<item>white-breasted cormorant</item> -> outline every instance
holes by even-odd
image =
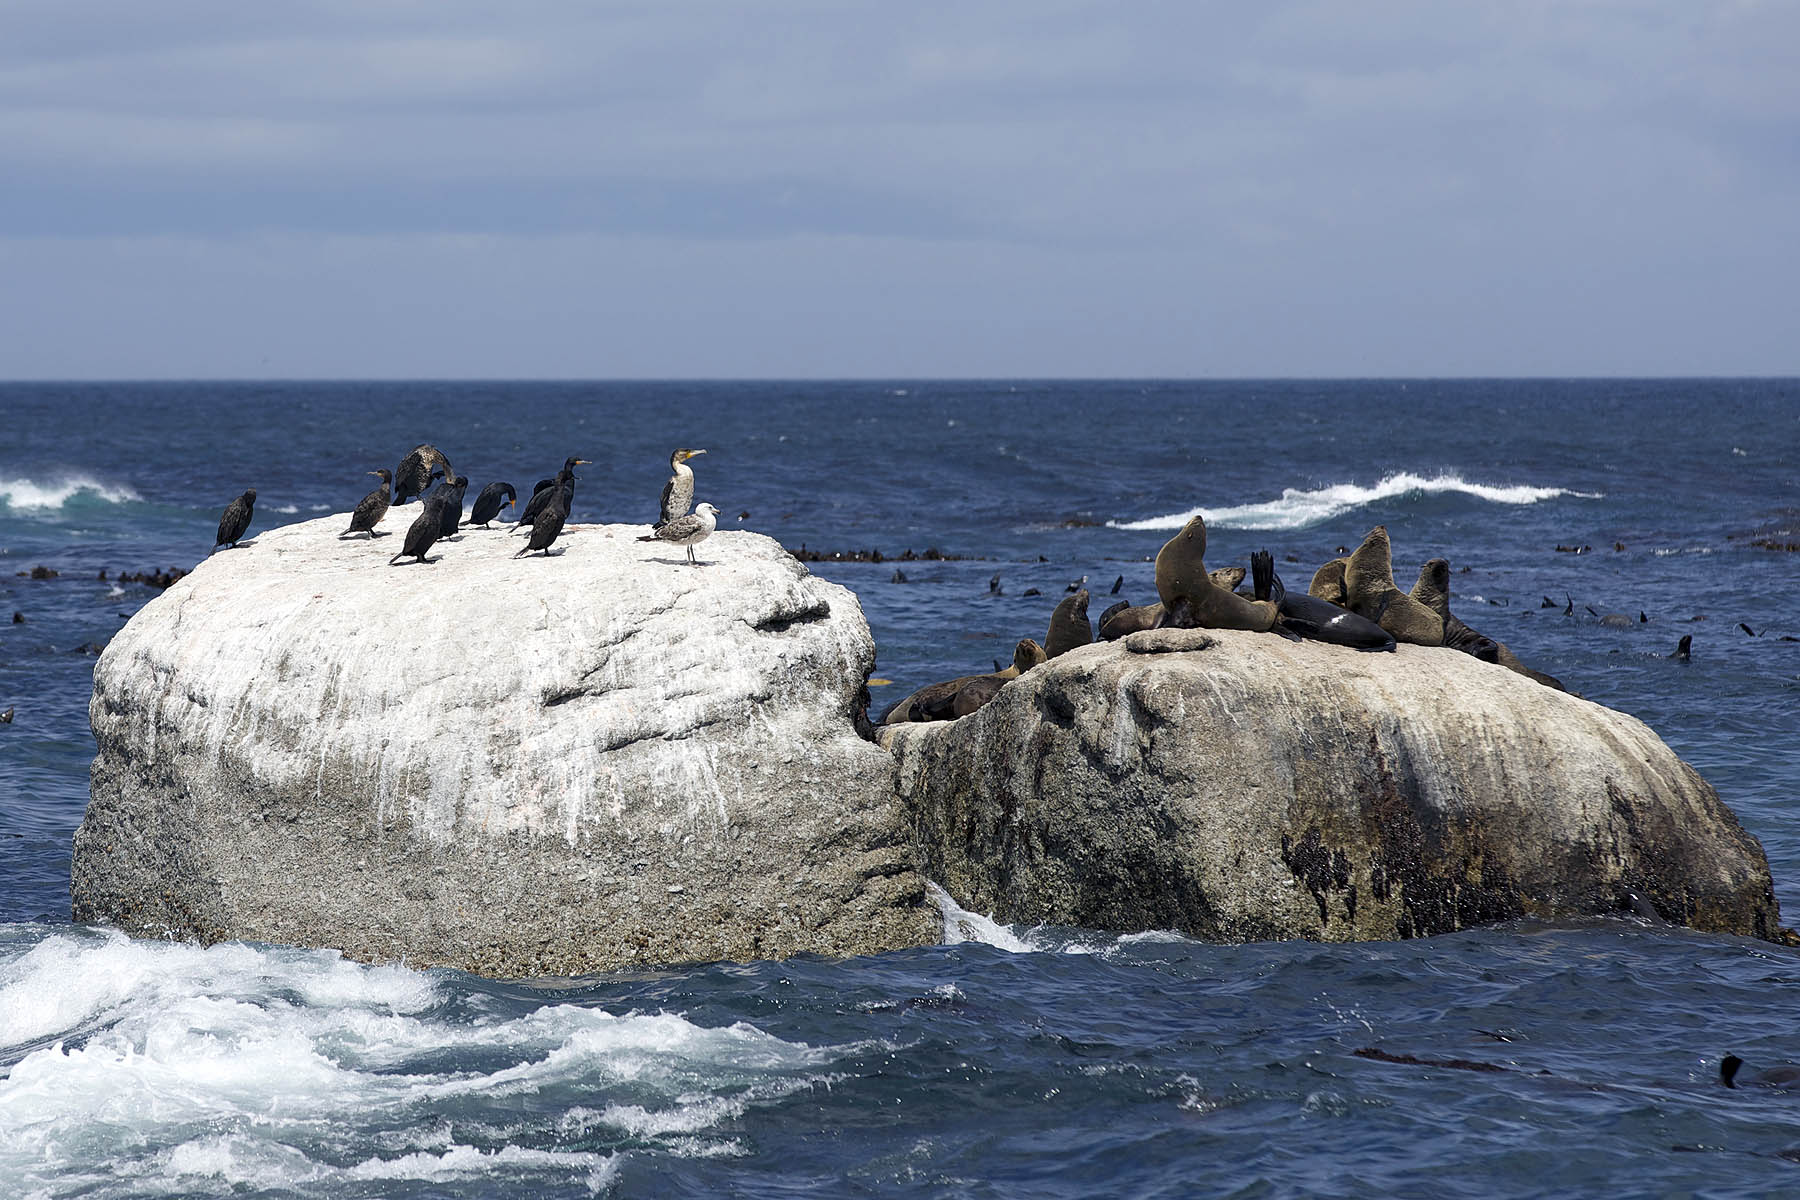
[[[662,491],[660,501],[660,517],[652,528],[659,528],[688,514],[693,500],[695,485],[693,469],[686,465],[687,459],[707,453],[704,449],[678,448],[671,453],[670,460],[671,475]]]

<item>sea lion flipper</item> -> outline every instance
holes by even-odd
[[[1253,599],[1257,601],[1267,601],[1272,599],[1271,589],[1274,572],[1272,554],[1264,548],[1252,554],[1251,563],[1253,586]]]

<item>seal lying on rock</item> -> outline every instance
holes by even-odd
[[[1302,637],[1366,651],[1393,651],[1396,645],[1395,638],[1379,625],[1337,605],[1308,594],[1303,594],[1287,590],[1274,570],[1272,555],[1264,549],[1253,556],[1253,573],[1259,581],[1267,579],[1267,595],[1259,595],[1258,599],[1270,599],[1277,605],[1280,615],[1280,629]]]
[[[1345,574],[1346,607],[1359,615],[1376,622],[1399,641],[1426,646],[1439,646],[1444,642],[1444,620],[1435,612],[1399,589],[1393,580],[1391,548],[1386,527],[1379,525],[1372,529],[1346,563]]]
[[[1114,605],[1103,613],[1099,623],[1099,636],[1102,641],[1117,641],[1131,633],[1158,628],[1163,624],[1163,606],[1159,603],[1140,606]],[[1236,565],[1209,571],[1209,578],[1214,585],[1227,591],[1234,591],[1245,579],[1246,569],[1242,566]]]
[[[1016,647],[1012,666],[1006,670],[982,675],[970,675],[928,685],[901,699],[883,713],[880,723],[884,725],[911,722],[951,720],[975,711],[994,697],[1002,686],[1047,659],[1045,649],[1032,639],[1022,639]]]
[[[1155,562],[1155,579],[1164,614],[1164,624],[1180,628],[1236,629],[1263,632],[1273,631],[1279,618],[1279,607],[1271,600],[1248,600],[1213,583],[1203,562],[1207,538],[1203,517],[1196,515],[1160,549]]]
[[[1411,595],[1413,599],[1432,609],[1443,621],[1444,637],[1443,644],[1466,652],[1483,661],[1492,662],[1560,691],[1568,689],[1555,677],[1528,667],[1503,643],[1485,636],[1474,630],[1449,612],[1449,564],[1444,558],[1433,558],[1423,566]]]

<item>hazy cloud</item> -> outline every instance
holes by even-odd
[[[0,257],[15,280],[0,374],[1191,374],[1799,371],[1786,297],[1800,259],[1800,94],[1790,50],[1800,43],[1800,4],[1574,1],[1449,6],[1420,2],[843,4],[329,3],[15,3],[0,12]],[[333,317],[261,292],[276,286],[406,299],[341,331]],[[131,335],[128,271],[156,272],[158,337]],[[207,339],[223,331],[268,348],[248,359]],[[590,335],[600,320],[622,333],[615,353]],[[685,336],[666,340],[652,320],[681,322]]]

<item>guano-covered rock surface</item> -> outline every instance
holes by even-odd
[[[1517,916],[1560,918],[1628,911],[1702,929],[1774,938],[1781,932],[1765,854],[1702,778],[1638,720],[1449,649],[1405,646],[1383,655],[1253,633],[1219,630],[1170,635],[1164,630],[1073,650],[1012,680],[985,708],[958,721],[885,727],[881,736],[899,760],[899,788],[912,805],[924,870],[964,906],[1006,920],[1129,930],[1174,929],[1205,939],[1386,939],[1434,934]]]
[[[449,965],[494,975],[573,974],[640,964],[869,952],[936,941],[938,918],[925,897],[887,753],[857,735],[853,721],[874,648],[854,595],[807,572],[768,537],[723,531],[702,545],[698,569],[678,549],[635,541],[644,526],[570,526],[550,557],[512,558],[524,539],[475,528],[435,547],[427,564],[388,566],[415,505],[390,516],[391,537],[339,541],[344,514],[273,529],[215,556],[145,607],[110,643],[97,665],[90,714],[97,745],[89,810],[74,842],[73,915],[141,934],[329,945],[356,957]]]

